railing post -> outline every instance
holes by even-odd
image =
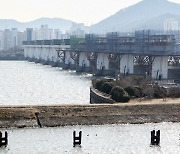
[[[160,130],[156,131],[156,135],[155,133],[155,130],[151,131],[151,145],[159,145],[160,143]]]
[[[0,148],[2,146],[6,146],[8,143],[8,134],[5,130],[5,137],[2,137],[2,132],[0,132]]]
[[[82,131],[79,132],[79,136],[76,136],[76,131],[74,131],[73,134],[73,147],[75,147],[77,145],[81,145],[82,133]]]

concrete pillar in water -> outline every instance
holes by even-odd
[[[31,53],[32,51],[32,57],[34,60],[35,56],[35,52],[36,48],[34,47],[33,46]]]
[[[24,46],[24,57],[27,58],[28,54],[28,49],[30,49],[26,46]]]
[[[109,60],[107,54],[102,53],[98,53],[97,60],[97,69],[100,70],[105,69],[103,70],[108,70],[109,68]]]
[[[168,56],[156,56],[153,62],[152,67],[152,78],[155,79],[161,79],[159,80],[163,79],[167,79],[168,73]]]
[[[39,59],[39,55],[41,54],[39,54],[40,50],[40,47],[38,46],[37,45],[34,49],[34,57],[35,59]]]
[[[132,55],[128,54],[126,55],[122,55],[120,62],[120,73],[122,74],[126,74],[124,75],[129,74],[133,74],[134,72],[134,56]]]
[[[59,61],[58,60],[57,52],[54,47],[51,48],[50,57],[51,61],[55,62]]]
[[[79,55],[79,66],[83,66],[82,67],[84,66],[89,67],[90,65],[90,63],[88,59],[87,60],[87,56],[86,52],[80,52]]]
[[[33,56],[33,46],[30,46],[28,50],[28,58],[32,58]]]
[[[46,61],[47,61],[48,57],[49,49],[49,47],[45,45],[42,47],[42,59]]]
[[[65,64],[70,65],[68,64],[74,65],[75,63],[76,62],[72,59],[69,51],[65,51]]]
[[[45,46],[42,46],[41,50],[41,54],[42,60],[45,60],[45,56],[46,48]]]
[[[53,61],[53,46],[50,46],[49,49],[48,54],[47,57],[48,55],[48,60]]]

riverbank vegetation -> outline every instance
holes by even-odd
[[[119,79],[97,79],[92,81],[93,85],[93,87],[101,92],[102,92],[111,96],[111,98],[117,102],[127,102],[131,99],[139,99],[141,100],[142,98],[151,99],[161,98],[166,99],[167,97],[172,98],[180,98],[180,87],[176,87],[166,88],[162,86],[159,86],[158,83],[150,78],[145,78],[141,76],[131,76],[127,77]]]

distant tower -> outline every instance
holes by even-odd
[[[4,49],[7,50],[11,48],[11,33],[10,29],[5,29],[4,34]]]
[[[171,18],[169,18],[165,20],[164,23],[164,31],[172,31],[179,30],[179,24],[178,20]]]
[[[48,28],[48,25],[41,25],[41,28],[39,30],[39,39],[42,40],[46,40],[50,38],[49,34],[51,34],[51,33]]]
[[[0,31],[0,51],[3,50],[4,50],[4,31]]]
[[[31,41],[32,39],[33,32],[33,28],[26,28],[26,37],[27,41]]]
[[[58,29],[54,29],[54,37],[52,38],[57,39],[61,39],[62,38],[61,34],[62,36],[62,32]]]

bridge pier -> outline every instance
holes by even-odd
[[[33,57],[33,48],[29,46],[28,47],[27,51],[28,61],[32,61]]]
[[[65,58],[64,69],[76,69],[75,62],[71,57],[71,55],[70,51],[65,51]]]
[[[59,68],[60,67],[64,68],[65,64],[65,51],[59,50],[61,49],[56,49],[57,59],[57,63]]]
[[[127,55],[122,55],[120,62],[120,73],[125,76],[126,75],[135,73],[134,72],[134,56],[130,54],[125,54]]]
[[[48,61],[48,56],[49,48],[45,46],[43,46],[40,48],[39,49],[41,52],[41,58],[42,56],[41,62],[43,65],[47,65],[48,64],[47,59]]]
[[[157,80],[166,79],[167,79],[168,75],[168,56],[156,56],[153,62],[152,67],[152,78]]]
[[[25,46],[24,49],[24,56],[27,61],[28,58],[28,52],[30,47],[29,46]]]
[[[40,61],[40,56],[41,52],[40,48],[42,47],[34,47],[34,56],[35,60],[34,58],[35,63],[39,63]]]
[[[57,58],[57,52],[54,47],[51,46],[50,48],[49,59],[49,65],[54,66],[52,67],[57,67],[58,65],[58,58],[57,60],[58,56]]]
[[[95,71],[95,75],[100,76],[115,76],[115,72],[114,70],[110,70],[109,67],[109,61],[108,54],[104,53],[98,53],[97,58],[97,68],[96,66],[97,70]]]
[[[180,56],[169,56],[168,59],[168,79],[173,79],[179,83],[180,83]]]
[[[84,72],[91,73],[92,71],[92,67],[90,67],[90,61],[88,59],[87,53],[85,52],[80,52],[79,55],[79,65],[76,67],[76,71],[79,72]]]

